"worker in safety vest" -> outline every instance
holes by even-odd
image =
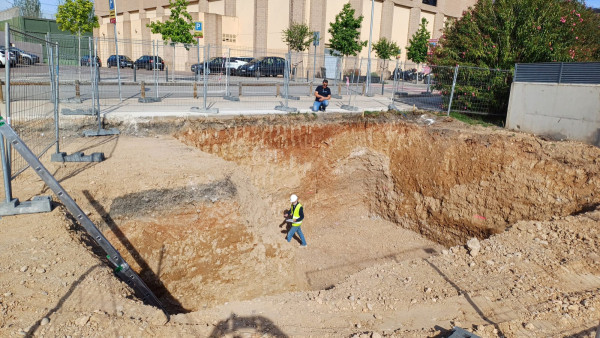
[[[286,212],[286,217],[290,217],[291,227],[288,233],[287,237],[287,241],[290,242],[295,233],[298,233],[302,243],[301,244],[304,248],[307,244],[301,229],[301,225],[304,218],[303,206],[299,202],[298,204],[298,199],[297,195],[293,194],[290,198],[291,206],[290,210]]]

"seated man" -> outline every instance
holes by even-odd
[[[328,87],[328,80],[324,79],[322,85],[317,87],[315,91],[315,101],[312,109],[315,113],[317,111],[322,111],[324,112],[329,103],[331,96],[331,91]]]

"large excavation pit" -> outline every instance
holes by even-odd
[[[343,281],[350,275],[380,262],[401,261],[427,257],[451,246],[463,244],[473,236],[481,239],[500,232],[520,220],[545,220],[581,212],[596,207],[600,200],[597,190],[599,183],[599,149],[579,144],[567,148],[526,135],[485,128],[465,132],[442,120],[429,127],[394,119],[384,121],[354,118],[333,122],[298,117],[214,122],[189,122],[174,135],[189,147],[188,158],[165,158],[156,161],[172,161],[183,167],[179,187],[148,189],[115,198],[110,206],[111,231],[106,231],[109,238],[173,312],[193,311],[234,300],[241,300],[291,291],[328,289]],[[286,243],[283,210],[289,207],[289,196],[297,193],[305,209],[306,218],[302,227],[308,243],[308,248],[301,248],[297,240]],[[184,177],[192,172],[202,179],[195,180]]]

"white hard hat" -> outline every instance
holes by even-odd
[[[290,202],[292,202],[292,203],[297,201],[298,200],[298,196],[294,194],[292,194],[290,198]]]

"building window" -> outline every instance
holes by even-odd
[[[230,42],[235,43],[236,41],[237,35],[235,34],[222,34],[222,41],[225,42]]]
[[[422,3],[425,4],[433,6],[437,6],[437,0],[422,0]]]

